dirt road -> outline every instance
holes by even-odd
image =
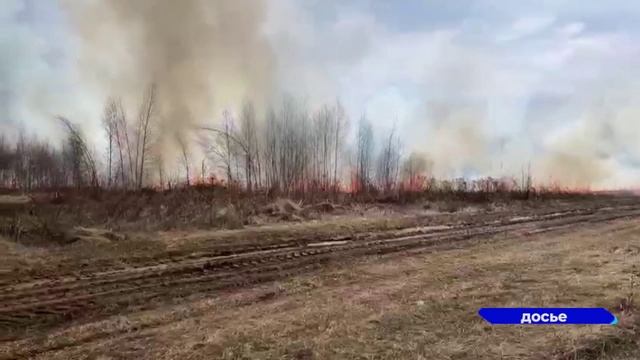
[[[294,281],[362,261],[366,262],[383,255],[384,264],[400,254],[405,258],[425,257],[425,253],[446,254],[478,246],[478,242],[489,240],[513,244],[524,239],[547,239],[588,229],[609,229],[614,223],[617,231],[637,230],[635,219],[640,218],[640,207],[627,202],[561,211],[539,211],[522,216],[514,214],[508,217],[481,217],[464,224],[443,224],[322,239],[304,240],[300,239],[266,243],[225,244],[207,247],[206,251],[184,254],[174,254],[112,269],[90,267],[74,273],[62,273],[47,277],[5,280],[0,289],[0,359],[37,357],[84,358],[84,348],[103,348],[113,340],[121,346],[141,343],[139,337],[151,331],[156,337],[158,330],[186,321],[206,317],[207,299],[215,298],[229,308],[230,314],[245,306],[266,306],[261,317],[269,317],[268,302],[282,296],[281,291],[263,290],[278,283]],[[247,356],[245,351],[226,353],[230,345],[213,338],[218,348],[192,352],[203,356],[208,353],[227,358]],[[290,354],[266,353],[258,358],[282,357],[309,358],[324,352],[306,345]],[[157,353],[149,351],[120,351],[116,358],[138,357]],[[183,358],[185,351],[160,358]],[[390,282],[374,292],[396,286]],[[184,309],[175,313],[176,306]],[[144,314],[153,314],[146,320]],[[358,358],[352,354],[345,358]],[[328,291],[336,290],[330,285]]]

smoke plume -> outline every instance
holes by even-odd
[[[63,114],[79,124],[100,156],[106,147],[100,120],[107,97],[120,97],[133,127],[147,87],[155,83],[154,148],[169,163],[179,156],[177,137],[193,135],[192,129],[201,123],[216,124],[226,109],[237,116],[245,99],[254,102],[257,121],[263,120],[270,104],[277,108],[283,92],[303,101],[310,116],[324,104],[339,99],[352,123],[364,114],[373,122],[375,136],[383,138],[397,124],[406,154],[416,150],[429,156],[435,177],[519,176],[530,169],[535,182],[590,188],[635,187],[640,181],[640,125],[637,99],[640,50],[637,39],[640,32],[629,24],[602,26],[608,18],[583,19],[582,4],[575,2],[577,18],[558,16],[533,16],[527,7],[503,7],[504,14],[496,16],[495,8],[477,0],[472,13],[442,14],[440,5],[410,10],[404,5],[387,3],[277,0],[61,0],[48,2],[31,0],[4,0],[0,17],[0,129],[8,134],[21,126],[57,141],[63,136],[53,116]],[[348,141],[353,148],[354,125]],[[198,144],[189,151],[198,153]]]
[[[105,95],[122,97],[130,108],[137,111],[136,103],[141,101],[145,88],[151,84],[157,85],[157,112],[161,142],[166,146],[181,132],[193,125],[217,120],[224,108],[238,108],[244,99],[250,99],[259,105],[267,101],[266,96],[271,93],[274,60],[268,43],[261,32],[265,11],[263,1],[153,0],[123,0],[89,1],[64,0],[63,4],[70,14],[80,40],[80,66],[85,78],[97,92],[104,91]]]

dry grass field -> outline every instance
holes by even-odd
[[[634,302],[640,283],[640,213],[635,198],[492,210],[477,210],[383,217],[333,217],[312,222],[276,224],[235,230],[134,232],[123,234],[97,229],[75,230],[77,239],[69,244],[45,247],[21,244],[6,237],[0,244],[2,257],[0,303],[0,359],[28,358],[43,359],[636,359],[640,355]],[[478,308],[487,306],[566,307],[605,307],[615,312],[621,320],[620,326],[490,326],[477,315]]]
[[[471,1],[167,0],[0,0],[0,360],[405,360],[640,360],[640,96],[640,21],[640,1]],[[480,316],[481,308],[511,308],[501,315],[520,315],[517,325],[492,325]],[[607,326],[569,325],[599,312]],[[599,308],[584,314],[574,308]]]

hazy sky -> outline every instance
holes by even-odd
[[[585,178],[594,186],[633,186],[640,183],[640,121],[638,117],[640,68],[640,5],[632,1],[590,1],[546,0],[516,1],[480,0],[386,1],[268,0],[263,30],[276,58],[275,77],[279,91],[304,99],[312,106],[339,98],[347,109],[353,122],[364,113],[373,121],[381,134],[395,124],[403,135],[406,151],[414,149],[426,152],[436,160],[437,170],[444,176],[517,173],[530,163],[543,178],[558,176],[559,181],[578,184]],[[97,134],[103,94],[98,89],[87,89],[77,69],[80,44],[63,5],[53,0],[0,0],[0,122],[4,129],[21,124],[44,136],[57,130],[50,117],[58,112],[81,119],[86,128]],[[239,0],[250,6],[253,1]]]

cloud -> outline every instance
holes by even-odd
[[[581,22],[573,22],[563,26],[558,29],[558,33],[562,36],[569,37],[573,37],[578,35],[582,33],[585,29],[585,24]]]
[[[101,139],[96,122],[90,121],[91,117],[101,106],[102,100],[92,96],[80,80],[74,68],[74,43],[61,9],[53,2],[18,0],[8,0],[3,2],[3,10],[0,16],[0,91],[0,124],[5,134],[12,134],[22,129],[41,138],[56,140],[64,133],[54,116],[61,115],[68,116],[81,124],[91,140],[98,144]]]
[[[528,16],[529,17],[524,17],[517,20],[504,32],[497,36],[497,42],[507,42],[516,40],[520,40],[528,36],[538,34],[551,27],[556,20],[554,16],[538,16],[534,17]]]

